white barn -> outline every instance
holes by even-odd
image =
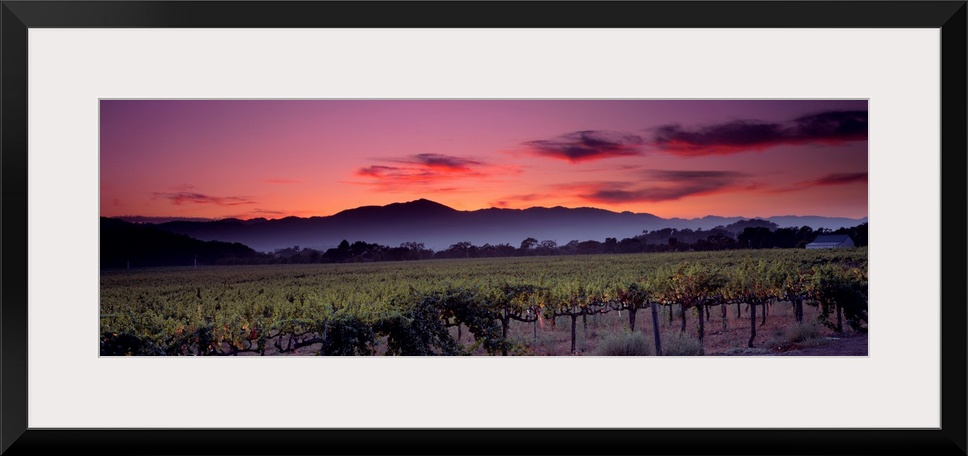
[[[806,245],[806,249],[820,249],[855,247],[855,246],[852,240],[848,235],[842,234],[836,235],[820,235],[812,242]]]

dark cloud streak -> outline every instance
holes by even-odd
[[[543,156],[566,160],[572,163],[619,156],[629,156],[642,154],[641,147],[645,141],[638,135],[591,130],[585,130],[566,134],[550,140],[536,140],[523,143],[534,155]]]
[[[690,171],[668,170],[654,170],[646,173],[647,181],[652,185],[644,186],[637,186],[629,182],[613,183],[607,183],[589,193],[585,193],[580,196],[591,201],[606,203],[659,202],[677,200],[685,197],[709,194],[734,189],[744,174],[730,171]]]
[[[868,178],[868,172],[862,172],[860,173],[851,173],[829,174],[813,181],[812,182],[813,185],[837,185],[848,184],[856,182],[867,182]]]
[[[866,139],[868,132],[868,111],[828,111],[799,118],[795,120],[795,131],[794,136],[801,139],[811,139],[821,141],[845,141]]]
[[[421,165],[433,168],[439,168],[459,171],[468,169],[473,166],[483,165],[482,162],[470,159],[454,156],[432,153],[424,153],[411,156],[403,160],[390,160],[400,163],[405,163]]]
[[[855,173],[833,173],[825,175],[816,179],[798,182],[786,187],[776,188],[767,191],[771,193],[784,193],[797,191],[824,186],[829,186],[846,185],[861,182],[868,182],[868,172],[857,172]]]
[[[153,194],[157,198],[162,198],[170,200],[174,205],[180,205],[188,203],[193,204],[212,204],[220,206],[234,206],[256,203],[247,197],[233,196],[224,197],[212,196],[200,193],[188,192],[160,193],[157,192]]]
[[[721,155],[756,150],[787,144],[797,145],[808,144],[840,144],[845,142],[863,140],[867,138],[868,122],[868,111],[829,111],[800,117],[788,123],[775,123],[752,120],[735,121],[705,126],[693,129],[686,129],[679,125],[666,125],[655,128],[653,132],[652,145],[675,154],[688,156]]]

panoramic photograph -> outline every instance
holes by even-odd
[[[868,356],[868,100],[411,99],[241,100],[161,100],[105,99],[99,102],[100,253],[99,340],[100,356]]]

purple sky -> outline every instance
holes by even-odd
[[[427,100],[103,100],[100,106],[100,196],[102,216],[238,217],[242,218],[329,215],[347,208],[427,198],[463,211],[491,207],[523,208],[534,206],[597,207],[618,211],[649,212],[663,217],[812,215],[867,217],[867,101],[783,100]]]

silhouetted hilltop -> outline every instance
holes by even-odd
[[[436,217],[449,217],[459,214],[459,211],[438,203],[425,199],[421,199],[404,203],[394,203],[384,206],[366,206],[345,210],[331,216],[330,220],[347,222],[356,221],[371,223],[376,219],[387,221],[399,221],[424,220]]]
[[[191,266],[195,264],[204,265],[227,263],[241,263],[247,260],[266,258],[265,256],[242,244],[213,241],[206,242],[181,234],[173,233],[159,229],[152,225],[130,223],[122,220],[100,217],[100,268],[105,269],[162,266]]]

